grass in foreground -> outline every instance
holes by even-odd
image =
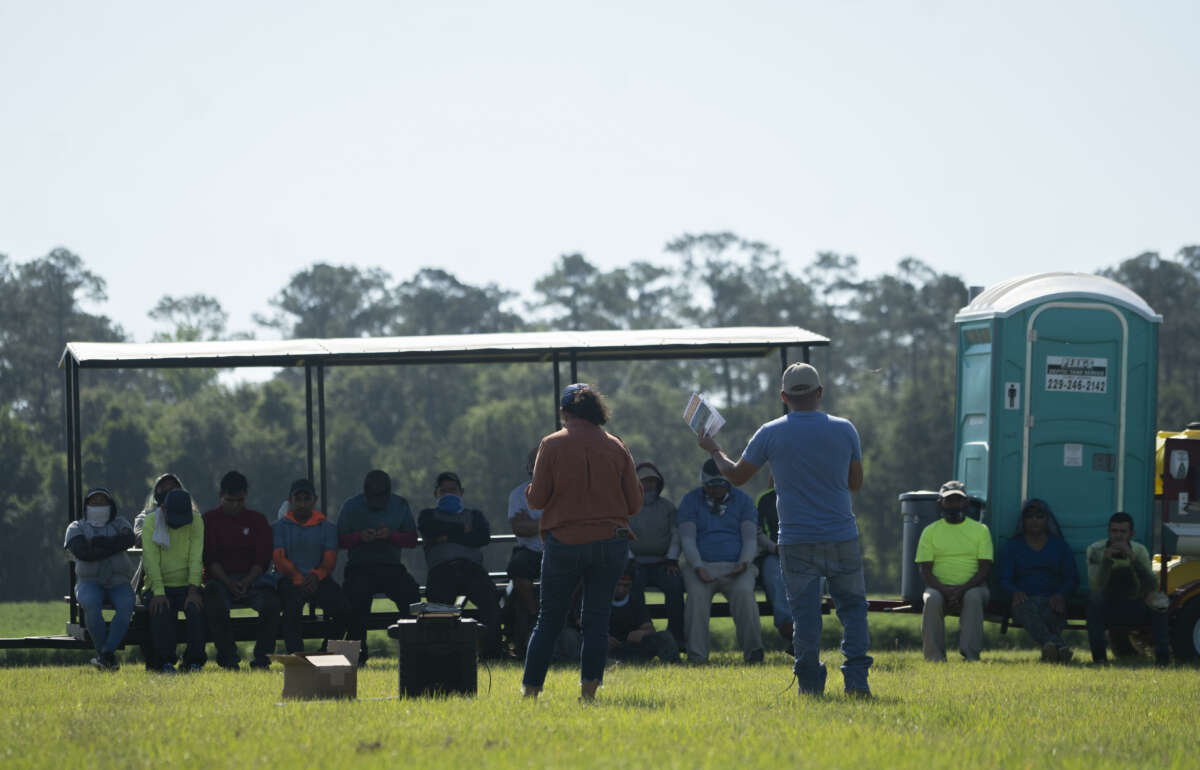
[[[836,618],[825,619],[825,658],[831,668],[827,698],[815,700],[796,697],[788,655],[774,650],[764,666],[741,666],[728,619],[714,621],[715,664],[705,667],[612,667],[595,707],[580,706],[576,669],[554,668],[540,702],[519,699],[520,666],[507,664],[480,670],[480,694],[474,698],[398,699],[395,644],[381,633],[371,636],[375,658],[360,674],[357,702],[279,702],[283,671],[228,673],[209,666],[200,674],[168,678],[147,674],[128,651],[121,672],[106,675],[81,665],[91,654],[81,652],[14,651],[1,654],[0,767],[90,766],[311,766],[366,765],[524,767],[883,767],[1194,767],[1200,749],[1195,716],[1200,700],[1200,668],[1157,670],[1146,665],[1094,667],[1039,665],[1022,632],[1000,636],[991,625],[984,663],[927,665],[915,649],[919,617],[872,615],[874,702],[850,701],[841,696]],[[0,604],[0,636],[60,633],[67,609],[60,603]],[[782,647],[768,621],[763,629],[767,644]],[[1084,653],[1081,635],[1075,633],[1076,654]]]
[[[1200,670],[1183,668],[1048,666],[1035,663],[1032,651],[998,651],[979,664],[926,664],[917,652],[879,652],[872,678],[876,701],[851,701],[840,695],[840,674],[831,669],[829,694],[823,699],[798,698],[792,686],[789,657],[773,652],[763,666],[742,666],[734,654],[722,654],[709,667],[613,666],[594,707],[577,704],[577,671],[566,668],[552,670],[543,699],[530,703],[519,698],[520,666],[503,663],[480,675],[481,692],[474,698],[398,699],[395,660],[376,659],[360,673],[357,702],[279,702],[283,673],[230,673],[209,668],[200,674],[163,677],[130,665],[111,675],[80,667],[12,667],[0,671],[6,696],[0,704],[0,766],[217,766],[336,767],[350,761],[368,766],[443,767],[846,767],[1194,767],[1198,750],[1195,717]]]

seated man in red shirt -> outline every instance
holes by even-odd
[[[244,475],[231,470],[220,480],[220,506],[203,514],[205,538],[203,556],[206,577],[204,604],[211,636],[217,651],[217,662],[222,668],[238,670],[239,660],[229,615],[232,606],[250,606],[258,612],[258,624],[251,668],[266,669],[271,664],[267,656],[274,652],[279,621],[280,603],[271,578],[266,574],[271,560],[273,538],[271,528],[263,514],[245,507],[248,483]]]

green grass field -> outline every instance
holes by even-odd
[[[987,651],[981,663],[926,664],[907,642],[915,618],[872,617],[876,662],[872,675],[875,701],[852,701],[840,696],[835,620],[827,622],[830,689],[825,699],[798,698],[791,682],[790,657],[773,651],[763,666],[744,666],[735,652],[719,652],[708,667],[614,665],[594,706],[579,705],[576,669],[554,668],[538,703],[519,698],[520,666],[508,663],[480,671],[480,694],[474,698],[398,699],[395,651],[386,636],[371,645],[381,653],[359,675],[357,702],[280,702],[282,671],[226,673],[209,666],[201,674],[161,677],[129,664],[113,675],[75,664],[33,665],[47,660],[8,658],[0,672],[5,697],[0,700],[0,767],[117,766],[334,767],[349,762],[370,766],[439,767],[800,767],[829,768],[1196,767],[1200,753],[1196,716],[1200,701],[1200,668],[1158,670],[1144,663],[1096,669],[1085,665],[1051,666],[1035,663],[1036,652],[1019,647]],[[0,605],[0,635],[57,632],[62,605]],[[713,624],[720,646],[730,647],[728,622]]]

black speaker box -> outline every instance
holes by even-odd
[[[400,620],[388,628],[388,634],[399,642],[399,696],[404,697],[438,694],[462,694],[473,695],[477,693],[477,653],[478,625],[475,620],[456,617],[425,617],[412,620]]]

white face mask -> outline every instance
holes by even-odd
[[[111,510],[110,506],[92,506],[90,505],[86,507],[86,520],[91,524],[98,526],[102,526],[107,524]]]

